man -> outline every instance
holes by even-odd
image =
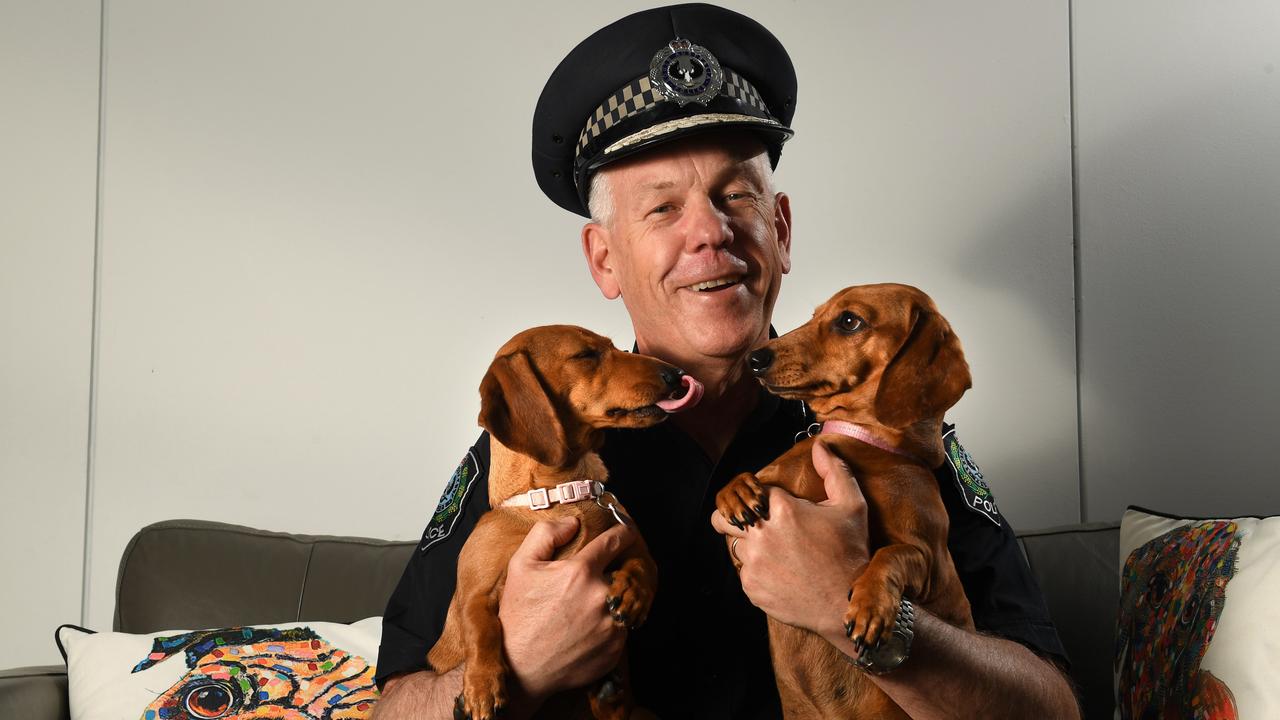
[[[675,364],[706,384],[702,404],[653,429],[611,433],[601,453],[611,472],[610,488],[628,507],[660,567],[659,592],[647,624],[630,632],[613,624],[605,608],[605,567],[636,535],[631,527],[617,524],[568,561],[550,561],[556,548],[575,535],[575,521],[539,523],[510,562],[500,610],[510,668],[508,717],[526,717],[554,692],[586,685],[615,667],[626,643],[637,702],[664,718],[769,718],[781,716],[768,654],[764,614],[819,633],[848,656],[857,654],[840,626],[850,582],[867,561],[866,506],[847,467],[815,444],[814,463],[826,481],[829,500],[815,505],[771,490],[769,520],[743,532],[713,513],[715,492],[738,472],[758,469],[786,450],[810,421],[803,406],[766,395],[745,371],[744,356],[767,339],[782,275],[790,270],[791,216],[788,197],[773,188],[771,173],[787,137],[796,97],[794,71],[784,49],[766,29],[736,13],[702,4],[639,12],[601,30],[575,48],[552,74],[534,117],[534,170],[544,192],[560,206],[593,218],[581,234],[589,270],[606,299],[622,298],[632,320],[637,350]],[[1006,523],[967,510],[950,466],[935,470],[952,522],[950,547],[983,634],[968,633],[919,611],[907,660],[873,680],[914,717],[1078,717],[1069,683],[1047,657],[1061,663],[1062,649]],[[437,676],[426,669],[424,656],[440,632],[453,587],[457,553],[477,518],[487,509],[487,438],[482,435],[455,474],[387,610],[379,666],[380,718],[449,718],[462,683],[460,670]],[[735,536],[742,572],[735,575],[719,532]]]

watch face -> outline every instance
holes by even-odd
[[[905,661],[908,655],[909,646],[906,638],[901,635],[894,633],[885,638],[879,645],[871,651],[870,658],[876,668],[883,671],[895,668]]]

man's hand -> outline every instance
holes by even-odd
[[[574,557],[553,561],[557,548],[573,539],[580,525],[576,518],[570,517],[537,522],[510,560],[499,610],[504,635],[504,647],[512,672],[512,680],[535,707],[557,691],[585,686],[615,668],[625,648],[626,630],[614,623],[606,608],[609,581],[604,569],[638,537],[629,525],[615,525],[589,542]]]
[[[767,488],[768,520],[740,530],[730,524],[718,511],[712,514],[712,524],[719,533],[738,539],[734,552],[741,563],[740,578],[744,592],[753,603],[774,619],[830,637],[843,633],[843,617],[852,583],[862,572],[868,561],[867,504],[848,466],[819,440],[812,443],[813,466],[823,478],[828,499],[816,504],[795,497],[775,487]]]

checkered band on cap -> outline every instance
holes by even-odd
[[[650,78],[646,75],[637,79],[615,92],[590,115],[575,147],[575,159],[580,156],[587,145],[624,118],[642,112],[668,100],[663,93],[652,85]],[[755,87],[739,74],[728,68],[724,68],[724,83],[719,94],[747,104],[772,119],[773,115],[769,110]]]

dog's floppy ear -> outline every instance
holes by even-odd
[[[881,422],[890,427],[906,427],[924,419],[941,415],[958,401],[965,391],[971,387],[971,374],[960,343],[946,319],[934,311],[917,306],[913,310],[913,322],[905,341],[882,374],[875,399],[875,413]]]
[[[525,352],[515,352],[494,359],[480,385],[481,403],[479,424],[505,446],[531,457],[545,465],[560,467],[568,463],[569,453],[566,433],[554,406]]]

